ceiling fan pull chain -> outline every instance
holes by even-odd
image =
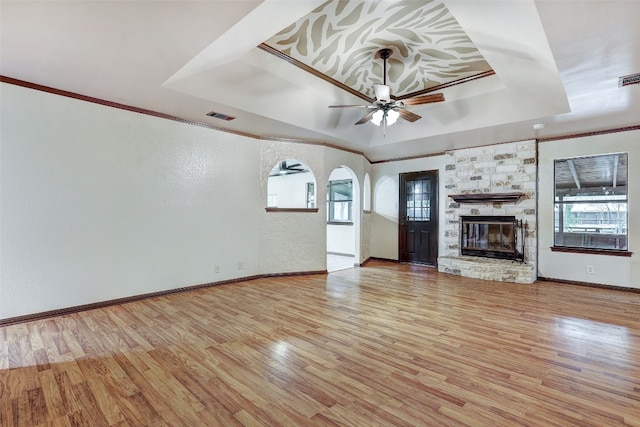
[[[383,120],[382,118],[383,126],[383,137],[386,137],[387,118],[387,113],[388,112],[384,111]],[[386,60],[385,63],[386,65]]]

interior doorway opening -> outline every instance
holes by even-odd
[[[342,166],[332,170],[327,183],[327,234],[326,238],[327,244],[327,272],[349,269],[359,265],[360,253],[360,228],[361,220],[360,187],[357,177],[353,171],[347,167]]]

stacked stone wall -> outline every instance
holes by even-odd
[[[536,280],[537,250],[536,222],[537,208],[537,170],[536,141],[525,141],[450,151],[446,154],[449,159],[444,173],[446,197],[445,225],[445,252],[438,259],[439,270],[449,273],[478,278],[525,283],[531,283]],[[474,257],[460,256],[460,216],[477,216],[510,215],[526,224],[525,241],[525,265],[520,266],[517,271],[509,268],[510,274],[504,274],[505,264],[500,260],[490,260]],[[455,194],[473,194],[484,193],[489,194],[523,192],[523,196],[517,203],[457,203],[448,196]]]

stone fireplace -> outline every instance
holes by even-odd
[[[444,177],[445,183],[446,204],[444,225],[445,229],[445,250],[438,258],[438,269],[442,272],[474,278],[522,283],[533,283],[537,277],[536,200],[537,177],[536,158],[536,142],[532,140],[451,151],[446,153],[449,159],[446,165]]]

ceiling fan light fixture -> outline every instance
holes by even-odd
[[[379,109],[373,114],[371,119],[370,121],[374,124],[378,126],[381,124],[384,117],[384,111],[381,109]]]
[[[386,116],[386,121],[389,126],[394,124],[397,120],[399,116],[400,115],[398,111],[394,109],[391,109],[387,111]]]
[[[373,115],[370,121],[375,125],[380,126],[384,122],[388,126],[392,125],[396,122],[400,115],[399,112],[394,109],[378,109]]]

